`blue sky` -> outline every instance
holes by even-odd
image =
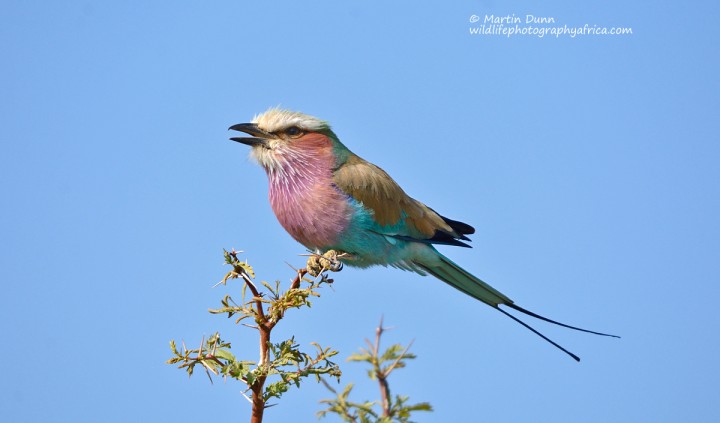
[[[226,413],[243,422],[250,412],[238,385],[188,377],[168,364],[170,338],[193,344],[218,329],[250,358],[256,355],[254,334],[206,312],[228,291],[211,287],[223,276],[222,248],[242,249],[263,280],[291,278],[286,262],[301,267],[303,248],[284,233],[268,206],[265,173],[247,158],[247,147],[228,141],[227,127],[277,104],[329,120],[340,137],[355,153],[383,167],[413,196],[447,216],[476,226],[472,249],[442,248],[444,253],[527,308],[568,323],[624,336],[619,340],[597,337],[531,321],[534,326],[584,359],[579,365],[506,317],[435,280],[392,269],[345,270],[309,311],[295,312],[277,328],[276,341],[293,334],[302,345],[316,341],[350,355],[369,337],[382,314],[390,327],[386,342],[413,342],[418,359],[391,379],[392,391],[434,404],[435,413],[415,416],[418,422],[451,421],[718,421],[717,392],[720,318],[715,309],[720,295],[719,70],[715,32],[716,1],[658,4],[472,1],[455,2],[237,2],[4,2],[0,7],[0,194],[0,266],[2,270],[0,414],[5,422],[192,421]],[[559,37],[469,35],[471,15],[553,16],[558,25],[630,27],[633,35]],[[313,421],[325,388],[311,383],[268,411],[268,421]],[[356,382],[356,400],[377,398],[377,391],[358,364],[345,364],[343,383]]]

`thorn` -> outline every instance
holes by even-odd
[[[246,393],[241,391],[241,393],[245,398],[246,399],[252,404],[252,399],[245,394]]]
[[[405,356],[405,355],[409,350],[413,344],[414,340],[412,340],[392,364],[392,365],[387,368],[385,373],[385,377],[388,377],[400,361],[401,360],[406,357]]]
[[[334,394],[338,395],[337,394],[337,391],[329,385],[329,384],[325,379],[321,377],[320,380],[323,385]]]

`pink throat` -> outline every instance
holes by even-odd
[[[289,154],[273,168],[266,168],[269,181],[269,197],[273,211],[281,224],[292,237],[311,250],[323,250],[336,244],[342,232],[347,228],[351,214],[350,206],[344,194],[337,190],[333,183],[331,170],[334,160],[330,149],[307,151],[302,154]]]

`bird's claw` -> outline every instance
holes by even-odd
[[[329,250],[322,255],[312,254],[308,259],[306,269],[311,276],[316,277],[323,272],[328,270],[334,272],[342,271],[343,264],[338,257],[344,256],[345,253],[339,253],[334,250]]]

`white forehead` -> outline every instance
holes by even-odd
[[[269,132],[273,132],[286,129],[292,126],[296,126],[302,129],[314,131],[324,129],[329,127],[328,123],[312,116],[297,112],[277,108],[273,108],[254,117],[252,123],[257,124],[260,129]]]

